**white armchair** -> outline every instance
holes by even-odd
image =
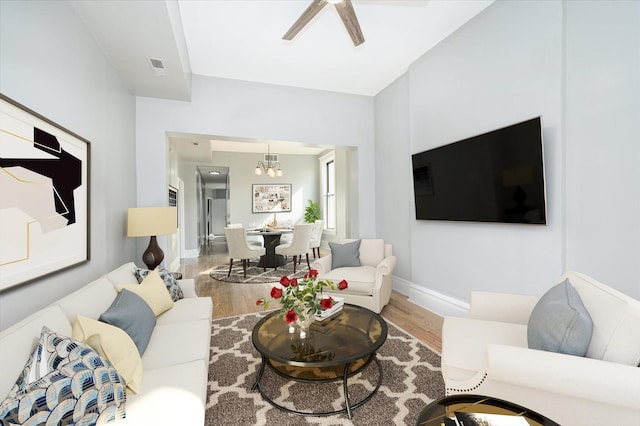
[[[348,288],[342,291],[338,290],[327,292],[331,294],[344,298],[346,302],[367,308],[379,314],[384,306],[389,303],[392,290],[392,274],[396,264],[396,258],[392,253],[392,245],[384,243],[383,239],[362,239],[359,248],[359,259],[361,266],[352,266],[332,268],[332,255],[328,255],[315,260],[310,268],[318,270],[318,278],[332,280],[336,285],[344,278],[348,283]],[[357,240],[350,239],[344,242],[352,242]]]
[[[640,301],[631,298],[583,274],[567,271],[560,281],[568,279],[579,295],[593,322],[593,330],[585,358],[528,348],[527,327],[529,317],[539,298],[531,296],[478,292],[471,293],[471,308],[466,318],[446,317],[443,326],[442,372],[445,382],[447,394],[472,393],[501,398],[529,408],[562,425],[578,425],[583,426],[613,424],[640,424]]]

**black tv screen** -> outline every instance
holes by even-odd
[[[416,220],[430,220],[546,224],[545,185],[541,117],[537,117],[516,124],[412,155]]]

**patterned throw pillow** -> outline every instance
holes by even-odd
[[[172,300],[171,295],[166,291],[166,287],[162,279],[159,274],[158,270],[153,270],[148,274],[140,284],[134,284],[116,285],[116,290],[119,291],[126,289],[138,295],[149,305],[156,316],[160,315],[173,307],[174,303]]]
[[[162,268],[156,268],[156,269],[163,280],[173,302],[177,302],[179,300],[184,298],[184,294],[177,281],[172,274],[168,271]],[[140,284],[149,273],[150,272],[148,269],[136,268],[135,273],[136,278],[139,284]]]
[[[56,334],[44,326],[40,339],[23,372],[5,400],[0,403],[0,424],[26,424],[89,425],[100,424],[125,417],[125,404],[126,398],[125,383],[115,368],[88,346],[72,338]]]

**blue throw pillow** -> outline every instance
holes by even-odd
[[[352,242],[341,244],[329,242],[330,250],[331,248],[332,264],[331,268],[334,269],[341,267],[357,267],[361,266],[359,249],[360,249],[361,240],[357,240]]]
[[[529,348],[579,356],[585,356],[591,339],[593,324],[590,316],[577,292],[568,279],[553,287],[542,296],[532,311],[528,323],[527,335]]]
[[[141,357],[146,349],[156,323],[156,317],[150,306],[138,295],[126,289],[122,289],[118,294],[108,309],[99,318],[99,320],[119,328],[126,332],[131,337],[137,348]]]

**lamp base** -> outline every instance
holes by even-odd
[[[142,257],[143,261],[147,266],[149,270],[153,270],[162,262],[164,258],[164,254],[157,242],[156,236],[151,236],[149,244]]]

